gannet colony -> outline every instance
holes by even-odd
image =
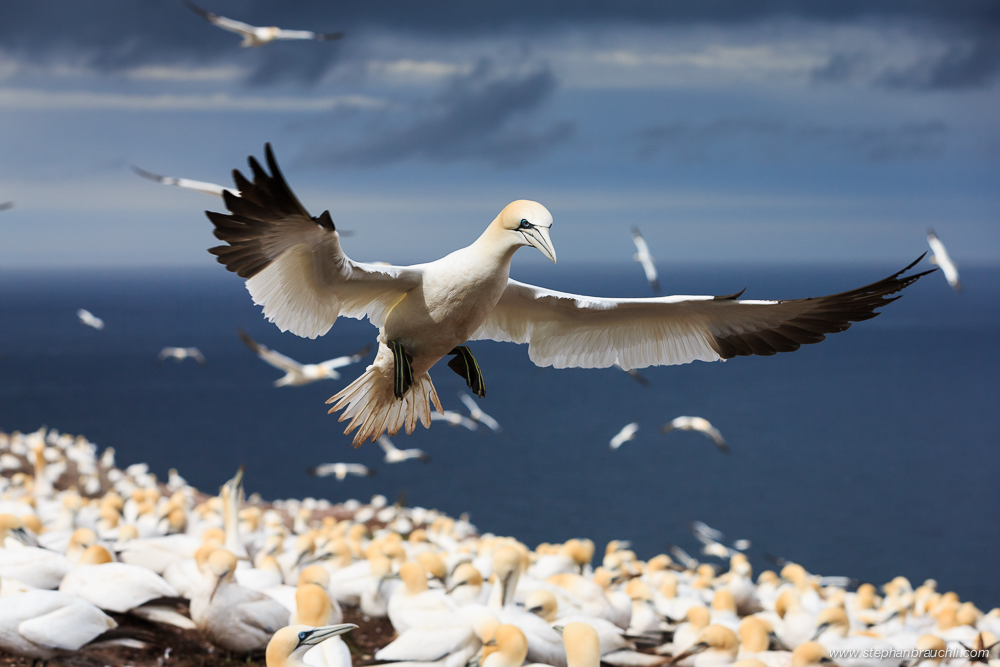
[[[101,451],[86,438],[44,429],[31,433],[0,433],[0,651],[5,664],[144,665],[202,665],[247,660],[275,667],[326,667],[386,663],[452,666],[516,667],[525,663],[570,667],[677,664],[686,667],[802,667],[827,663],[851,667],[996,663],[1000,608],[986,613],[929,580],[915,586],[902,576],[878,587],[841,577],[822,577],[793,562],[755,574],[745,554],[722,543],[722,535],[700,522],[693,527],[714,561],[701,563],[683,552],[640,560],[624,541],[611,541],[600,555],[588,538],[528,547],[516,539],[479,532],[465,516],[457,520],[431,509],[393,505],[376,495],[368,504],[310,499],[263,502],[256,494],[244,499],[242,469],[212,496],[193,488],[173,469],[162,482],[143,463],[117,468],[112,448]]]

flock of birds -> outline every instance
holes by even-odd
[[[678,549],[641,561],[625,541],[610,541],[594,567],[595,545],[585,538],[530,548],[513,538],[482,534],[464,517],[456,520],[434,510],[391,505],[380,495],[366,505],[354,500],[338,505],[310,498],[262,503],[258,497],[244,498],[242,469],[213,496],[197,491],[173,469],[163,483],[142,463],[118,469],[112,449],[102,452],[86,438],[44,429],[31,433],[0,433],[0,652],[43,661],[79,656],[85,665],[93,652],[119,647],[151,651],[165,665],[178,632],[194,633],[222,653],[239,658],[263,651],[268,667],[340,667],[377,662],[405,667],[519,667],[524,664],[572,667],[677,665],[681,667],[814,667],[881,667],[997,664],[1000,608],[985,612],[929,580],[916,587],[901,576],[882,586],[811,574],[801,565],[771,557],[777,568],[754,574],[743,539],[726,546],[722,533],[700,522],[691,526],[711,564]],[[362,646],[350,636],[362,624],[386,621],[391,625],[375,646]],[[317,474],[353,474],[334,466],[316,470]]]

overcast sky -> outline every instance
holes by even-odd
[[[0,197],[16,206],[0,213],[0,267],[210,265],[211,227],[202,212],[222,201],[144,181],[128,170],[131,163],[155,172],[229,184],[231,171],[270,140],[292,186],[314,215],[328,207],[339,227],[357,232],[344,245],[354,259],[411,262],[433,259],[472,241],[507,202],[520,198],[538,199],[554,214],[553,240],[561,261],[627,261],[633,251],[628,229],[640,225],[659,262],[907,262],[925,249],[924,231],[934,226],[960,264],[1000,264],[1000,3],[891,1],[540,2],[375,2],[201,0],[206,9],[250,23],[348,34],[341,42],[288,42],[251,50],[175,1],[32,2],[0,4]],[[545,261],[539,253],[521,253],[520,261]]]

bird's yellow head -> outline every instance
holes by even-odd
[[[507,205],[501,212],[494,223],[507,232],[514,235],[513,243],[518,246],[530,245],[538,249],[547,257],[555,263],[556,259],[556,254],[549,235],[549,231],[553,223],[552,215],[545,207],[536,202],[528,200],[517,200]]]
[[[359,627],[353,624],[340,624],[318,627],[312,627],[304,625],[297,625],[287,626],[277,631],[272,637],[267,647],[266,654],[267,665],[276,667],[285,665],[290,657],[295,656],[300,660],[309,649],[331,637],[346,633]]]

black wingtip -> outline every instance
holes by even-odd
[[[189,9],[204,19],[209,20],[215,17],[216,15],[196,5],[188,0],[184,0],[183,4]]]
[[[345,31],[341,31],[333,33],[316,33],[316,39],[319,41],[333,41],[342,39],[345,35]]]
[[[318,467],[309,467],[306,471],[309,476],[313,476],[314,477],[318,476]]]
[[[426,464],[431,462],[431,457],[425,453],[418,457],[420,461]]]
[[[736,300],[745,293],[747,287],[744,287],[743,289],[735,293],[727,295],[715,296],[714,295],[713,300]]]
[[[373,468],[368,468],[366,473],[366,477],[372,477],[376,476],[377,472],[377,469]]]

